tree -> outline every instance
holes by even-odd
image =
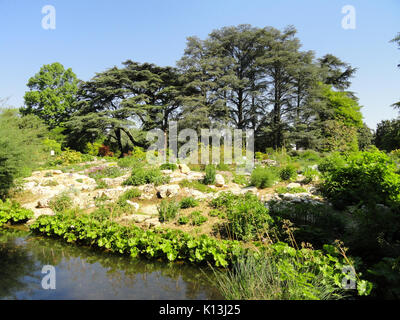
[[[25,105],[20,109],[22,115],[34,114],[40,118],[52,129],[60,126],[61,128],[68,121],[74,109],[74,104],[76,101],[76,95],[79,81],[71,68],[65,70],[62,64],[58,63],[51,64],[42,66],[39,72],[34,76],[30,78],[27,84],[30,91],[26,92],[24,98]]]
[[[395,38],[390,41],[396,43],[397,43],[397,44],[399,47],[400,50],[400,34],[399,32]],[[400,101],[398,102],[393,104],[392,106],[395,108],[400,109]],[[400,69],[400,64],[398,66]]]
[[[353,77],[357,69],[356,68],[352,68],[349,64],[342,61],[334,55],[330,54],[326,54],[326,55],[319,59],[318,60],[321,68],[323,81],[326,84],[331,85],[335,88],[339,90],[344,90],[349,88],[351,84],[350,78]]]
[[[374,136],[372,130],[368,127],[366,123],[363,123],[363,126],[358,128],[358,145],[360,150],[366,150],[369,146],[373,144],[373,138]]]
[[[378,123],[376,132],[375,133],[375,145],[380,149],[389,152],[396,149],[400,149],[400,119],[394,119],[392,120],[384,120]]]

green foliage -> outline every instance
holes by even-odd
[[[277,187],[275,190],[275,192],[279,194],[290,193],[294,194],[299,193],[303,193],[308,191],[304,188],[300,187],[290,188],[284,187],[280,186],[282,187]]]
[[[303,174],[305,178],[304,179],[302,182],[304,184],[308,184],[316,180],[317,177],[319,177],[319,171],[311,168],[307,168],[303,170]]]
[[[93,179],[97,180],[105,178],[116,178],[121,176],[125,174],[125,171],[121,170],[119,167],[115,166],[108,166],[106,167],[97,167],[89,169],[89,174],[88,172],[89,177],[93,178]]]
[[[54,128],[58,126],[63,126],[69,119],[74,110],[74,104],[76,101],[76,96],[78,89],[78,79],[71,69],[65,70],[63,66],[59,63],[52,63],[54,64],[44,65],[36,75],[30,78],[27,85],[30,91],[26,92],[24,98],[25,106],[20,109],[21,113],[25,115],[33,114],[43,119],[50,128]]]
[[[368,272],[372,275],[374,279],[374,283],[377,287],[378,295],[381,298],[393,300],[394,299],[398,300],[400,297],[400,257],[395,258],[385,257],[379,262],[373,266]]]
[[[375,145],[380,149],[389,152],[396,149],[400,149],[400,119],[395,119],[391,120],[384,120],[378,123],[375,135]]]
[[[15,224],[20,223],[24,223],[28,220],[32,218],[33,218],[34,215],[32,211],[27,209],[22,208],[18,203],[14,202],[9,199],[4,200],[3,202],[0,198],[0,227],[7,223]]]
[[[182,225],[188,224],[190,219],[189,218],[188,216],[181,216],[178,218],[178,222],[181,226]]]
[[[84,161],[83,156],[80,152],[67,148],[63,151],[61,155],[56,157],[56,158],[49,161],[48,165],[51,166],[64,165],[62,166],[69,165],[79,163]]]
[[[257,187],[258,188],[262,189],[270,187],[278,180],[278,176],[276,168],[272,167],[257,167],[252,171],[250,179],[250,184]]]
[[[135,198],[139,198],[141,195],[142,194],[140,190],[136,188],[132,188],[125,192],[118,198],[117,203],[120,206],[125,206],[130,205],[125,201],[130,200]]]
[[[197,207],[199,205],[199,201],[195,199],[192,197],[185,197],[187,198],[183,198],[180,202],[180,207],[181,209],[192,208]]]
[[[280,179],[284,181],[289,181],[295,179],[297,176],[297,171],[295,167],[292,165],[290,164],[282,168],[281,169],[279,175],[280,175]]]
[[[178,213],[180,208],[180,204],[174,201],[172,201],[162,200],[160,204],[157,208],[159,215],[159,221],[162,222],[166,222],[175,219],[175,218]]]
[[[215,183],[216,170],[215,166],[210,164],[211,165],[207,165],[205,169],[205,176],[203,182],[203,183],[207,185],[211,185]]]
[[[44,150],[45,152],[50,153],[52,149],[54,151],[55,155],[60,155],[61,153],[61,144],[58,142],[54,140],[47,138],[43,140]]]
[[[244,175],[234,174],[233,181],[233,182],[238,184],[241,185],[247,185],[249,183],[249,179],[248,177]]]
[[[160,185],[168,182],[170,178],[167,176],[163,176],[159,168],[146,168],[142,166],[133,169],[131,175],[124,183],[124,185],[132,185],[136,186],[153,183],[155,186]]]
[[[192,219],[191,224],[194,226],[199,226],[206,222],[208,220],[207,217],[203,216],[201,212],[202,211],[193,211],[190,215],[191,221]]]
[[[226,218],[226,213],[220,210],[216,209],[212,209],[211,211],[210,209],[209,216],[212,217],[218,217],[224,219],[222,218]]]
[[[15,110],[10,109],[0,110],[0,198],[4,198],[8,195],[9,191],[14,185],[14,180],[20,177],[29,176],[31,171],[36,168],[41,160],[44,156],[43,151],[43,146],[42,142],[47,132],[42,122],[36,116],[29,116],[21,118]]]
[[[181,180],[179,183],[179,185],[183,188],[187,187],[188,188],[192,188],[201,192],[206,193],[210,193],[215,192],[215,190],[211,188],[197,180],[190,181],[185,179],[186,180]]]
[[[53,211],[58,212],[62,212],[66,210],[71,208],[73,204],[73,200],[71,198],[68,194],[64,192],[52,198],[49,203],[49,206]]]
[[[85,152],[90,155],[94,156],[98,156],[99,155],[99,151],[100,149],[103,145],[104,139],[100,139],[92,143],[90,142],[87,143],[86,146]]]
[[[141,160],[139,160],[133,156],[129,156],[122,158],[118,159],[118,166],[122,168],[134,168],[138,166],[139,164],[141,167]]]
[[[352,205],[361,203],[378,203],[390,205],[395,204],[400,202],[400,178],[397,165],[384,153],[376,150],[353,153],[342,157],[335,156],[333,161],[336,165],[334,167],[328,158],[327,165],[320,167],[325,179],[322,190],[323,194],[332,201],[334,205],[342,208],[347,205]]]
[[[162,170],[173,170],[173,171],[177,169],[177,165],[172,163],[165,163],[161,165],[160,168]]]

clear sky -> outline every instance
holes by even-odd
[[[396,118],[398,114],[390,105],[400,100],[400,69],[396,67],[400,62],[400,52],[394,43],[388,43],[400,30],[400,0],[209,0],[70,0],[0,0],[0,98],[10,97],[9,104],[19,108],[22,104],[27,82],[45,63],[60,62],[67,68],[71,67],[80,79],[89,80],[95,74],[129,59],[140,62],[150,62],[161,65],[175,65],[182,55],[186,44],[186,37],[196,35],[203,39],[216,28],[247,23],[257,27],[270,26],[281,29],[290,24],[296,27],[304,50],[314,50],[318,57],[330,52],[358,69],[351,89],[359,97],[366,123],[373,129],[380,120]],[[53,5],[56,10],[56,30],[46,30],[42,28],[42,8],[46,5]],[[353,5],[356,11],[356,29],[342,29],[342,8],[346,5]]]

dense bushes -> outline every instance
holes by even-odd
[[[288,164],[290,165],[287,165],[280,170],[280,176],[281,180],[285,181],[289,181],[297,177],[297,172],[296,168],[292,165]]]
[[[211,201],[211,206],[221,210],[225,210],[228,222],[225,227],[227,232],[232,238],[240,240],[247,240],[262,239],[265,233],[268,232],[270,225],[272,225],[274,221],[269,214],[268,210],[260,200],[255,195],[248,193],[242,196],[236,196],[230,193],[222,193],[219,197]]]
[[[376,150],[353,153],[346,156],[334,156],[325,160],[319,167],[323,173],[325,180],[322,190],[323,194],[332,201],[335,206],[339,208],[360,203],[378,203],[391,205],[400,203],[400,178],[397,165],[384,153]]]
[[[27,209],[21,208],[19,204],[8,199],[7,200],[3,202],[4,201],[0,200],[0,227],[5,224],[8,223],[13,223],[11,224],[19,223],[23,223],[32,218],[33,217],[33,213],[32,211]]]
[[[156,185],[160,185],[168,182],[169,181],[169,177],[167,176],[163,176],[159,168],[146,168],[142,166],[138,166],[138,167],[133,169],[131,175],[124,183],[124,185],[132,185],[136,186],[153,183]]]
[[[257,187],[261,189],[271,187],[274,183],[274,182],[278,180],[278,174],[276,168],[270,167],[256,167],[252,172],[250,180],[250,184]]]
[[[38,120],[35,116],[29,116],[21,119],[15,110],[5,110],[0,112],[0,198],[5,198],[8,194],[10,188],[14,186],[14,179],[20,177],[29,175],[31,170],[35,168],[43,156],[43,150],[45,147],[42,142],[47,132],[42,122]]]

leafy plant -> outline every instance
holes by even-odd
[[[250,182],[250,184],[257,187],[258,188],[262,189],[270,187],[274,184],[274,182],[278,180],[276,169],[272,167],[256,167],[253,171],[251,175]]]
[[[183,198],[180,202],[180,207],[181,209],[192,208],[197,207],[199,204],[199,202],[192,197],[185,197],[187,198]]]
[[[49,203],[49,207],[54,211],[57,212],[61,212],[72,207],[73,203],[73,202],[70,196],[66,192],[60,193],[62,194],[57,195],[51,199]]]
[[[207,165],[205,169],[205,176],[203,182],[204,184],[209,185],[214,184],[215,182],[216,170],[215,166],[210,164],[211,165]]]
[[[296,168],[292,165],[291,164],[284,167],[280,170],[280,176],[281,180],[285,181],[289,181],[297,177],[297,172]]]
[[[165,163],[161,165],[160,168],[162,170],[171,170],[173,171],[177,169],[177,165],[172,163]]]
[[[202,211],[193,211],[190,216],[192,221],[191,224],[195,226],[199,226],[206,222],[208,220],[207,217],[203,216],[201,212]]]
[[[17,202],[14,202],[9,199],[4,200],[3,202],[0,198],[0,227],[5,224],[8,223],[16,224],[19,223],[23,223],[32,218],[34,215],[32,211],[21,207]]]
[[[164,222],[169,221],[174,219],[178,213],[180,208],[180,204],[173,201],[162,200],[160,204],[157,208],[159,215],[159,220],[160,222]]]
[[[124,183],[124,185],[132,185],[136,186],[153,183],[153,184],[157,186],[168,182],[171,179],[167,176],[163,176],[159,168],[149,168],[140,167],[133,169],[131,175]]]

